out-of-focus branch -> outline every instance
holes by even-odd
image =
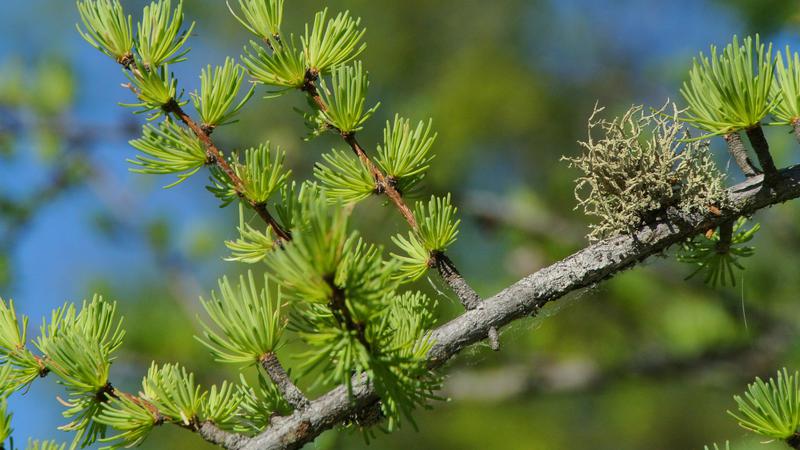
[[[340,130],[336,129],[344,141],[348,144],[367,170],[371,173],[376,183],[375,192],[385,194],[403,217],[413,231],[418,231],[419,227],[417,220],[402,195],[395,186],[374,162],[370,158],[358,140],[354,132],[345,133]],[[467,311],[474,308],[480,303],[481,297],[477,293],[461,275],[453,262],[442,252],[433,257],[434,265],[442,278],[456,295]],[[302,90],[306,93],[313,104],[321,111],[328,111],[328,106],[320,95],[316,83],[320,74],[308,70]],[[486,336],[490,339],[491,349],[499,350],[498,334],[496,329],[490,329]]]
[[[728,374],[744,379],[769,373],[796,336],[796,330],[787,324],[773,324],[753,340],[710,349],[698,354],[681,357],[649,351],[631,359],[628,363],[608,369],[601,369],[594,361],[587,359],[561,361],[555,362],[540,358],[525,364],[514,364],[493,369],[453,371],[448,377],[448,383],[442,394],[451,398],[497,402],[537,393],[556,393],[597,390],[632,377],[638,377],[657,380],[679,378],[697,380],[709,375]]]
[[[528,203],[522,208],[513,201],[502,196],[487,192],[469,192],[463,202],[463,209],[466,214],[475,218],[478,223],[491,229],[500,227],[516,230],[532,237],[556,241],[563,244],[571,245],[582,241],[584,233],[567,220],[548,210],[536,209]]]

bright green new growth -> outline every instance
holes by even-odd
[[[266,261],[272,277],[279,282],[293,306],[293,327],[309,348],[302,354],[304,374],[317,374],[317,384],[328,385],[338,383],[350,386],[352,374],[366,373],[381,394],[383,411],[390,419],[390,426],[395,426],[400,418],[432,398],[439,379],[426,369],[425,356],[430,343],[423,338],[431,324],[425,309],[431,307],[430,301],[420,294],[397,294],[398,282],[394,279],[398,268],[397,262],[384,260],[381,248],[364,243],[356,233],[347,233],[347,214],[339,207],[330,208],[324,193],[307,187],[301,194],[294,221],[293,238],[282,251],[270,253]]]
[[[280,36],[280,29],[283,16],[284,0],[238,0],[239,5],[242,17],[236,14],[228,1],[226,3],[231,13],[242,25],[246,29],[263,40],[269,42]]]
[[[599,223],[590,225],[589,239],[594,240],[625,233],[654,219],[669,207],[675,207],[686,213],[700,213],[708,211],[709,206],[725,206],[727,195],[723,187],[723,179],[712,159],[705,142],[683,140],[687,132],[678,119],[680,112],[673,104],[670,113],[666,107],[646,114],[641,106],[632,107],[622,117],[610,120],[594,118],[604,109],[597,107],[588,122],[588,140],[580,143],[586,151],[582,156],[564,159],[584,174],[576,180],[575,196],[585,213],[599,218]],[[598,128],[602,136],[599,140],[594,136]]]
[[[281,187],[278,200],[277,199],[275,207],[278,217],[283,225],[289,229],[293,229],[300,225],[299,218],[300,205],[302,204],[302,199],[311,193],[313,195],[319,187],[311,183],[302,183],[298,192],[296,181],[290,183],[286,183]]]
[[[248,71],[257,83],[284,88],[271,95],[279,95],[289,90],[301,88],[305,83],[306,70],[304,56],[301,50],[295,47],[294,35],[287,40],[279,41],[269,40],[273,49],[270,53],[254,41],[249,42],[251,49],[245,46],[242,60]]]
[[[330,200],[336,202],[354,203],[367,198],[376,192],[376,183],[374,177],[359,159],[351,153],[334,149],[330,153],[322,155],[323,163],[317,163],[314,168],[314,174],[324,188]]]
[[[139,103],[121,104],[126,107],[141,108],[135,113],[150,114],[147,120],[152,121],[166,115],[164,108],[174,100],[181,106],[185,105],[188,101],[180,100],[177,95],[177,81],[169,71],[168,65],[162,66],[157,69],[149,70],[137,63],[135,72],[125,72],[126,77],[131,81],[131,89],[138,98]]]
[[[5,399],[19,387],[17,370],[10,364],[4,362],[0,367],[0,399]],[[4,442],[1,439],[0,442]]]
[[[792,54],[788,45],[785,50],[786,60],[784,64],[783,54],[777,53],[776,73],[772,91],[774,106],[771,112],[781,125],[791,125],[800,119],[800,55],[796,52]]]
[[[224,429],[228,429],[233,427],[237,419],[236,415],[239,409],[239,405],[242,400],[238,385],[224,381],[220,386],[212,385],[209,391],[206,399],[201,405],[201,416],[203,420],[212,422],[218,425]]]
[[[237,387],[241,401],[237,415],[238,419],[237,424],[233,426],[234,431],[252,435],[264,430],[269,424],[275,413],[284,414],[291,411],[291,407],[287,404],[273,383],[266,379],[262,372],[258,372],[258,384],[256,388],[250,386],[242,373],[240,377],[240,383]]]
[[[242,276],[237,287],[233,288],[226,277],[219,281],[219,297],[213,291],[210,300],[200,300],[208,315],[219,331],[204,323],[204,338],[198,338],[211,352],[217,361],[248,366],[255,364],[264,356],[275,351],[280,344],[284,322],[281,311],[282,307],[280,290],[275,294],[270,293],[268,278],[264,275],[264,285],[260,290],[256,285],[253,272],[248,272],[247,280]]]
[[[76,5],[86,31],[82,30],[80,26],[76,24],[76,28],[82,37],[94,48],[113,58],[120,63],[127,64],[131,62],[133,57],[132,50],[133,44],[132,20],[131,16],[125,16],[122,6],[118,0],[79,0]]]
[[[456,218],[457,209],[451,205],[450,195],[444,198],[432,196],[427,205],[423,202],[417,202],[414,215],[418,222],[420,228],[415,232],[409,232],[408,237],[397,235],[391,239],[406,255],[391,255],[403,263],[397,277],[408,281],[415,280],[424,275],[433,264],[434,258],[437,254],[444,253],[450,245],[454,243],[458,234],[458,227],[461,221]]]
[[[238,104],[234,104],[245,77],[244,69],[234,62],[233,58],[226,58],[224,65],[215,67],[213,71],[210,65],[201,72],[201,90],[199,94],[195,93],[192,94],[193,103],[203,122],[202,126],[208,130],[212,130],[216,127],[233,123],[232,119],[252,96],[255,91],[252,86]]]
[[[7,402],[5,397],[0,400],[0,443],[7,441],[11,436],[13,430],[11,427],[11,422],[14,414],[7,413]]]
[[[282,251],[271,253],[266,260],[268,266],[280,282],[287,297],[296,301],[326,304],[334,293],[330,281],[336,276],[339,263],[344,255],[347,238],[347,216],[341,208],[329,208],[325,195],[318,191],[316,195],[307,195],[301,200],[292,239],[292,243]]]
[[[203,167],[206,163],[208,158],[204,146],[193,133],[170,120],[164,120],[157,126],[148,124],[143,127],[143,134],[141,138],[130,141],[130,145],[143,153],[128,161],[137,167],[130,169],[134,172],[146,174],[175,174],[178,180],[165,187],[172,187],[184,181]]]
[[[690,74],[690,80],[684,83],[681,93],[689,105],[688,113],[681,119],[713,135],[721,135],[756,126],[770,111],[774,102],[770,100],[770,92],[773,82],[775,59],[772,55],[772,45],[765,47],[757,34],[754,46],[752,37],[745,38],[740,46],[737,36],[719,55],[715,46],[711,46],[711,55],[710,59],[701,53],[699,59],[695,59]]]
[[[436,306],[435,301],[418,292],[409,292],[397,297],[391,305],[387,314],[389,318],[388,334],[385,345],[397,348],[396,352],[386,355],[379,364],[372,364],[376,388],[383,398],[382,409],[388,420],[388,426],[391,431],[399,425],[399,417],[405,417],[415,425],[411,414],[416,407],[427,405],[430,400],[441,399],[434,394],[441,387],[442,377],[426,367],[424,362],[427,354],[434,343],[429,337],[429,330],[435,325],[435,319],[432,312]]]
[[[285,184],[292,172],[284,168],[285,153],[279,147],[273,151],[269,143],[266,143],[244,151],[244,162],[239,162],[239,154],[234,154],[231,160],[231,165],[243,184],[243,195],[252,202],[258,204],[263,204]],[[232,184],[226,174],[214,166],[212,170],[214,184],[207,188],[227,205],[241,196]]]
[[[13,430],[11,429],[12,414],[7,412],[7,398],[17,387],[16,375],[14,370],[11,365],[4,362],[0,367],[0,445],[8,440],[11,436]],[[4,304],[0,303],[0,307]]]
[[[42,368],[32,353],[25,347],[27,343],[27,332],[28,318],[24,316],[18,317],[15,311],[13,301],[6,302],[0,298],[0,362],[6,367],[13,368],[12,372],[8,374],[3,383],[0,383],[0,393],[6,395],[27,385],[40,376]]]
[[[80,32],[94,47],[115,58],[123,67],[137,102],[131,105],[160,123],[143,126],[142,136],[130,142],[140,153],[132,162],[134,172],[176,175],[178,184],[206,165],[211,165],[211,191],[226,204],[241,198],[238,240],[227,242],[234,260],[250,263],[266,261],[267,275],[278,283],[279,290],[256,286],[253,273],[234,287],[223,277],[219,291],[202,303],[209,316],[200,339],[218,361],[242,365],[258,364],[282,344],[282,332],[294,332],[306,345],[302,375],[313,375],[315,385],[350,384],[353,376],[366,375],[381,398],[381,407],[391,430],[414,409],[433,399],[441,379],[428,369],[426,356],[433,343],[428,336],[433,324],[433,302],[419,292],[398,293],[399,261],[384,258],[383,250],[348,231],[348,213],[339,203],[369,196],[377,189],[374,177],[359,159],[334,150],[316,170],[323,185],[288,183],[290,172],[284,168],[285,153],[266,144],[238,153],[223,153],[207,141],[214,128],[231,122],[254,92],[251,88],[239,99],[246,71],[229,58],[221,66],[202,70],[200,90],[190,96],[201,120],[197,124],[179,108],[187,104],[168,65],[182,61],[189,50],[185,48],[194,23],[183,32],[183,1],[157,0],[146,6],[135,39],[119,1],[79,1],[85,31]],[[17,318],[13,305],[0,301],[0,398],[51,372],[69,393],[64,414],[71,421],[60,429],[75,432],[74,448],[102,441],[113,448],[140,445],[156,425],[172,423],[197,432],[205,425],[252,435],[264,431],[276,413],[285,414],[294,409],[260,370],[257,386],[226,382],[204,391],[188,370],[175,364],[152,364],[138,396],[122,392],[109,382],[109,369],[123,336],[114,305],[97,299],[79,309],[69,305],[55,311],[35,342],[37,354],[26,348],[26,317]],[[242,63],[258,83],[284,88],[305,88],[311,94],[319,81],[320,102],[314,106],[315,130],[333,129],[346,136],[359,130],[377,107],[365,111],[368,78],[360,62],[352,62],[365,48],[360,20],[344,12],[329,20],[326,10],[317,14],[298,41],[281,36],[282,0],[240,0],[237,20],[263,40],[269,49],[251,41]],[[388,181],[408,194],[424,175],[435,135],[422,122],[414,129],[408,120],[398,118],[387,128],[377,164],[387,170]],[[416,210],[421,225],[420,240],[437,249],[453,242],[456,224],[449,200]],[[246,223],[245,206],[253,207],[269,224],[263,230]],[[8,416],[1,412],[0,433],[10,432]],[[266,203],[278,197],[272,205],[280,222],[272,222]],[[279,242],[272,237],[279,223],[287,230]],[[291,315],[283,315],[282,292],[291,305]],[[453,225],[453,230],[430,218],[435,216]]]
[[[428,121],[427,126],[423,121],[419,122],[416,128],[412,128],[411,121],[396,115],[393,124],[387,121],[384,131],[384,144],[377,147],[378,153],[376,163],[387,176],[396,186],[397,190],[405,195],[412,194],[416,188],[425,176],[433,157],[429,153],[438,134],[432,132],[432,120]]]
[[[683,244],[681,251],[677,255],[677,260],[697,266],[696,270],[689,275],[687,279],[692,277],[701,272],[705,273],[704,282],[713,287],[720,286],[736,286],[734,269],[743,271],[744,267],[738,260],[754,255],[755,247],[743,245],[749,242],[760,228],[760,224],[756,224],[749,229],[744,229],[747,219],[742,217],[734,224],[730,243],[720,243],[720,231],[715,231],[710,238],[703,236],[698,236]]]
[[[734,396],[738,409],[738,413],[727,411],[744,428],[766,437],[780,439],[786,439],[794,435],[800,426],[800,375],[796,372],[790,375],[785,368],[777,372],[777,379],[771,378],[766,382],[758,378],[748,386],[744,396]]]
[[[364,111],[367,90],[369,83],[367,75],[359,61],[352,65],[340,66],[333,70],[329,88],[326,81],[322,80],[320,93],[323,100],[328,106],[327,111],[320,111],[320,115],[327,125],[334,128],[344,135],[361,130],[363,125],[374,113],[380,105],[380,101],[369,110]]]
[[[13,300],[11,300],[7,303],[0,298],[0,354],[5,355],[12,354],[20,348],[24,347],[26,342],[26,333],[28,321],[27,317],[18,318],[15,311]]]
[[[324,74],[357,58],[366,49],[366,44],[360,42],[367,30],[359,28],[361,18],[353,19],[348,12],[340,13],[334,18],[327,21],[327,7],[315,15],[313,27],[310,32],[307,23],[305,29],[305,33],[301,38],[307,67],[313,74]]]
[[[417,203],[415,209],[415,216],[419,223],[419,229],[418,234],[426,249],[432,252],[444,252],[448,247],[454,243],[458,234],[458,227],[461,221],[456,218],[457,208],[452,206],[449,193],[446,198],[432,196],[427,206],[422,202]]]
[[[141,397],[135,397],[128,394],[121,393],[109,399],[95,418],[96,421],[114,429],[118,434],[100,440],[110,444],[112,448],[138,446],[148,435],[154,426],[167,422],[174,423],[189,429],[198,429],[203,423],[210,422],[224,429],[244,430],[252,428],[251,406],[257,401],[265,417],[270,417],[283,405],[282,400],[276,398],[260,403],[264,397],[256,397],[257,393],[250,389],[242,377],[242,385],[225,382],[218,386],[214,385],[208,390],[204,390],[194,381],[194,376],[184,368],[176,364],[157,365],[153,363],[142,383]],[[263,385],[276,395],[275,388],[263,380]]]
[[[116,434],[101,439],[101,442],[110,443],[112,448],[121,447],[133,447],[141,444],[157,424],[158,420],[154,412],[147,408],[141,400],[127,395],[123,395],[115,398],[111,398],[103,409],[96,415],[95,420],[115,430]]]
[[[258,230],[247,223],[244,214],[245,208],[240,203],[239,208],[239,224],[237,228],[240,237],[233,241],[225,241],[225,244],[232,253],[230,257],[226,258],[227,261],[237,261],[249,264],[254,264],[263,261],[267,254],[273,250],[275,243],[268,226],[264,231]]]
[[[171,6],[171,0],[157,0],[144,7],[142,20],[138,25],[136,48],[144,67],[150,70],[166,65],[185,61],[185,56],[191,49],[186,49],[181,51],[181,47],[185,44],[195,26],[194,21],[185,32],[181,33],[184,18],[183,13],[183,0],[179,0],[173,13]]]
[[[70,422],[59,428],[65,431],[75,431],[73,446],[79,443],[82,447],[89,445],[106,434],[106,426],[93,420],[101,409],[108,393],[109,385],[108,377],[114,351],[121,345],[125,333],[121,326],[122,320],[116,317],[116,304],[104,302],[98,295],[90,302],[84,302],[79,312],[72,303],[56,309],[52,314],[49,322],[42,323],[40,335],[35,341],[36,348],[46,357],[41,360],[46,369],[59,377],[58,383],[64,386],[68,394],[67,407],[63,414]]]
[[[167,364],[159,366],[153,363],[142,383],[143,397],[157,407],[160,413],[174,422],[189,425],[197,421],[202,409],[203,402],[207,394],[203,392],[200,386],[196,384],[193,375],[177,364]]]

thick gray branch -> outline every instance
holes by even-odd
[[[240,448],[246,444],[250,439],[246,436],[228,432],[221,429],[211,422],[204,422],[197,431],[202,438],[208,442],[218,445],[226,449],[235,449]]]
[[[571,292],[592,286],[654,255],[662,252],[674,244],[743,215],[750,215],[763,208],[800,197],[800,165],[780,171],[779,176],[771,187],[762,187],[763,175],[755,176],[729,190],[733,206],[725,209],[719,214],[682,215],[675,211],[669,211],[659,223],[641,228],[633,233],[600,241],[570,256],[523,279],[434,331],[433,336],[435,344],[429,353],[430,366],[435,368],[443,364],[466,347],[486,338],[491,328],[500,328],[514,321],[534,314],[547,303],[558,299]],[[353,381],[353,397],[349,397],[345,387],[337,388],[311,403],[309,407],[284,418],[276,418],[272,426],[239,448],[248,450],[285,449],[298,448],[311,441],[322,432],[351,418],[359,411],[374,404],[378,400],[373,388],[363,379]]]

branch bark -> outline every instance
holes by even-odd
[[[226,449],[233,449],[238,448],[245,444],[249,439],[247,436],[239,434],[228,432],[221,429],[211,422],[204,422],[197,431],[198,435],[208,442],[222,447]]]
[[[274,353],[268,353],[261,358],[260,363],[285,400],[296,410],[303,409],[308,406],[309,401],[302,392],[293,382],[288,374],[281,364],[277,357]]]
[[[800,118],[796,119],[794,119],[791,123],[792,129],[796,139],[800,144]]]
[[[738,166],[747,177],[751,177],[757,175],[758,171],[754,166],[747,154],[746,149],[739,133],[737,132],[733,132],[724,136],[725,141],[729,152]]]
[[[491,328],[500,328],[516,320],[531,316],[548,303],[559,299],[572,292],[590,287],[636,265],[651,256],[663,252],[672,245],[743,215],[750,215],[766,207],[800,197],[800,165],[779,171],[781,176],[769,189],[764,188],[764,176],[755,176],[728,190],[733,205],[717,214],[712,213],[685,215],[675,210],[668,211],[667,217],[660,222],[642,227],[630,234],[613,237],[596,243],[521,280],[453,320],[434,330],[431,337],[434,345],[427,356],[431,368],[440,367],[465,348],[486,338]],[[378,401],[374,388],[361,377],[353,381],[352,396],[342,385],[309,404],[308,408],[286,417],[277,418],[272,426],[237,449],[256,450],[298,448],[311,441],[322,432],[339,424]]]
[[[763,132],[763,128],[759,125],[748,129],[747,128],[746,132],[753,148],[759,160],[762,169],[765,174],[765,182],[769,184],[773,182],[778,173],[778,172],[769,150],[769,145]]]
[[[481,297],[475,292],[462,276],[453,263],[444,253],[436,252],[432,256],[433,262],[441,277],[460,300],[465,309],[470,310],[477,308],[482,301]],[[499,334],[496,328],[492,327],[488,332],[487,337],[489,341],[490,348],[495,351],[499,351],[500,346],[499,341]]]

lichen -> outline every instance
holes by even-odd
[[[571,167],[578,169],[584,174],[576,179],[575,196],[578,202],[576,209],[582,207],[586,214],[597,217],[599,221],[590,225],[589,240],[596,240],[629,232],[642,225],[654,221],[669,207],[674,207],[685,213],[706,212],[710,206],[725,206],[728,197],[723,186],[723,176],[714,163],[708,149],[708,142],[688,139],[688,132],[677,118],[682,112],[673,104],[667,104],[660,109],[645,113],[643,106],[633,106],[622,116],[610,120],[597,118],[604,108],[596,107],[588,122],[588,139],[579,143],[585,149],[583,154],[575,158],[564,157]]]

